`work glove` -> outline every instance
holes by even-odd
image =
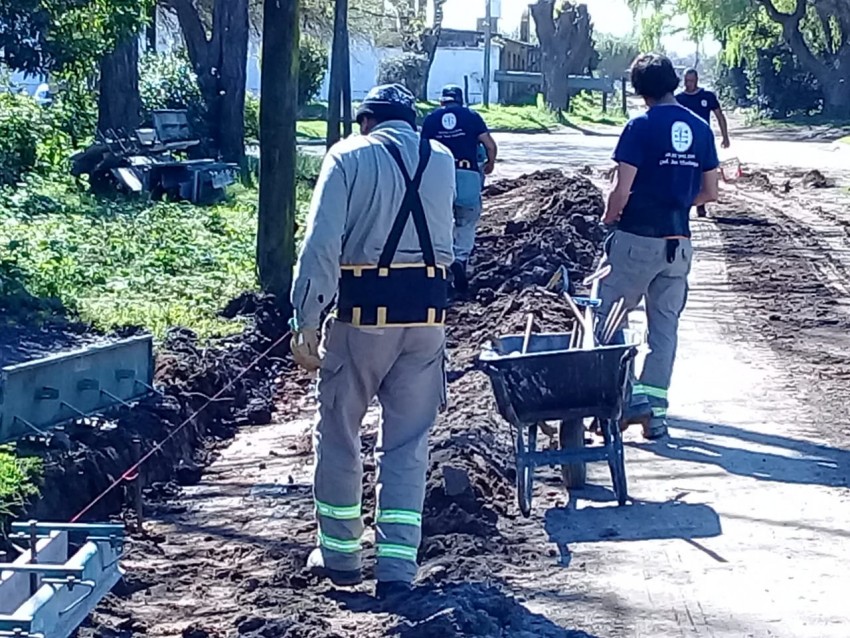
[[[293,360],[301,367],[308,372],[314,372],[320,369],[321,365],[321,358],[319,352],[319,329],[302,329],[293,332],[290,344],[290,348],[293,356]]]

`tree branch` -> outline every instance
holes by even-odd
[[[556,27],[554,17],[555,0],[538,0],[536,4],[530,5],[529,9],[534,20],[538,37],[542,46],[550,42],[555,38]]]
[[[772,0],[757,0],[766,10],[771,19],[781,24],[785,27],[788,23],[792,23],[796,29],[806,13],[808,0],[796,0],[795,12],[789,14],[782,12],[777,8]]]
[[[211,66],[209,58],[209,44],[203,24],[199,14],[191,0],[165,0],[164,4],[173,10],[176,14],[181,27],[189,55],[196,72],[199,75]]]

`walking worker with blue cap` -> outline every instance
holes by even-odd
[[[490,175],[494,171],[498,148],[483,118],[476,112],[464,106],[464,92],[459,86],[450,85],[443,88],[440,108],[431,113],[423,122],[422,131],[423,138],[439,141],[451,151],[456,163],[456,198],[454,204],[454,246],[455,260],[451,269],[454,288],[460,293],[465,293],[468,288],[467,264],[473,249],[477,227],[483,209],[482,192],[485,175]],[[479,153],[481,145],[486,153],[486,159],[481,167]]]
[[[454,186],[454,160],[447,148],[416,133],[414,96],[401,85],[384,85],[371,89],[355,115],[362,134],[339,142],[326,154],[313,197],[291,297],[294,309],[292,347],[294,360],[307,370],[318,371],[318,419],[315,431],[315,462],[314,494],[318,525],[318,546],[309,556],[308,569],[342,587],[361,583],[363,519],[360,427],[370,404],[376,396],[383,410],[376,450],[377,511],[375,515],[377,597],[384,599],[408,591],[416,575],[428,457],[428,435],[441,407],[445,405],[445,316],[448,303],[448,269],[453,260],[452,241]],[[336,299],[336,310],[325,323],[320,345],[320,317]]]
[[[690,207],[716,201],[718,194],[718,158],[713,134],[706,121],[679,104],[673,94],[680,82],[671,61],[663,55],[648,54],[637,57],[631,68],[631,81],[636,93],[645,99],[648,111],[627,123],[612,157],[617,164],[613,190],[609,195],[603,223],[616,227],[607,245],[607,261],[612,267],[611,273],[600,283],[599,325],[603,325],[614,304],[622,300],[627,310],[633,310],[645,298],[650,352],[647,356],[638,382],[634,384],[626,421],[643,423],[645,436],[652,440],[667,434],[668,393],[677,349],[679,319],[687,301],[689,276],[693,255],[689,217]]]

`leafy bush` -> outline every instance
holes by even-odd
[[[60,166],[66,158],[70,145],[68,137],[54,127],[50,117],[50,111],[40,106],[30,97],[26,95],[3,93],[0,97],[0,186],[16,184],[30,171],[48,172]]]
[[[299,55],[300,68],[299,73],[298,96],[298,106],[303,107],[316,97],[324,80],[329,61],[327,49],[318,39],[306,36],[301,39]]]
[[[146,115],[158,109],[175,109],[186,110],[190,125],[198,136],[205,136],[207,132],[206,115],[206,107],[198,83],[197,76],[185,52],[161,54],[152,53],[146,54],[140,61],[140,80],[139,85],[143,111]]]
[[[49,110],[52,125],[70,137],[71,150],[80,149],[93,141],[97,126],[98,108],[93,76],[78,72],[68,72],[57,76],[58,81],[55,92],[55,98]]]
[[[415,95],[420,95],[425,81],[428,60],[427,56],[413,53],[402,53],[402,54],[385,58],[380,62],[377,80],[377,84],[388,84],[397,83],[403,85]]]
[[[247,93],[245,104],[245,138],[248,140],[259,140],[260,110],[260,101],[259,97],[251,93]]]
[[[823,103],[823,95],[815,77],[803,70],[796,58],[783,43],[774,47],[759,50],[757,63],[751,71],[751,79],[756,88],[756,102],[762,115],[771,118],[785,118],[797,115],[810,115],[821,111]]]

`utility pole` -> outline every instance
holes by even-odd
[[[492,0],[485,0],[485,36],[484,59],[483,103],[485,108],[489,108],[490,102],[491,66],[492,27]]]

